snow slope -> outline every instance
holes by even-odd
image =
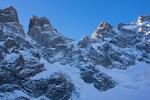
[[[139,62],[134,66],[129,67],[127,70],[111,69],[107,69],[101,66],[97,66],[97,67],[100,71],[105,73],[110,76],[117,82],[117,86],[116,87],[106,91],[102,92],[99,91],[90,84],[85,83],[80,77],[80,72],[78,68],[67,65],[68,66],[62,66],[62,65],[58,63],[52,64],[49,63],[44,59],[42,57],[41,62],[43,62],[46,67],[46,70],[41,73],[36,75],[37,76],[32,77],[33,80],[36,79],[46,78],[55,72],[62,72],[69,76],[71,81],[72,81],[75,86],[76,90],[72,97],[72,100],[150,100],[150,95],[147,93],[150,93],[150,68],[149,64]]]

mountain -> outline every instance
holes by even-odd
[[[32,16],[29,23],[29,28],[27,33],[25,33],[23,28],[19,21],[16,9],[12,7],[9,7],[4,9],[0,10],[0,99],[3,100],[71,100],[127,100],[142,100],[140,99],[149,100],[150,98],[149,94],[150,90],[150,29],[150,16],[142,16],[138,17],[137,21],[134,21],[128,24],[120,23],[115,27],[106,22],[102,22],[96,29],[91,36],[85,36],[76,44],[73,39],[68,38],[56,30],[52,25],[49,20],[45,17]]]

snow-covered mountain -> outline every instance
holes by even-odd
[[[25,33],[23,28],[18,19],[17,11],[12,7],[8,7],[0,11],[0,99],[3,100],[72,100],[133,100],[150,100],[150,95],[148,94],[150,91],[150,16],[142,16],[138,17],[137,21],[132,22],[128,24],[121,23],[114,27],[106,22],[102,22],[96,29],[91,36],[84,36],[77,44],[71,39],[58,32],[51,24],[49,20],[45,17],[33,16],[30,20],[28,33]]]

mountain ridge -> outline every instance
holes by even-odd
[[[143,63],[147,66],[149,66],[150,60],[150,16],[140,16],[137,22],[130,24],[120,24],[116,27],[112,26],[106,22],[102,22],[93,33],[91,37],[87,36],[83,37],[76,45],[73,40],[66,37],[55,29],[54,29],[49,20],[45,17],[41,17],[33,16],[30,20],[28,33],[25,33],[23,28],[18,19],[17,12],[13,7],[10,7],[0,11],[0,56],[0,99],[12,99],[12,95],[14,95],[13,99],[15,100],[42,99],[46,100],[50,99],[55,100],[66,100],[70,99],[77,100],[75,99],[87,100],[88,94],[84,94],[82,91],[82,88],[79,83],[88,87],[82,87],[86,90],[91,89],[98,95],[92,95],[91,93],[91,98],[89,100],[95,96],[98,97],[101,95],[99,93],[110,91],[118,87],[118,84],[122,84],[118,78],[116,79],[109,73],[115,69],[122,71],[128,70],[131,66],[135,66],[139,63]],[[148,73],[144,69],[143,72]],[[146,81],[149,85],[150,81]],[[19,92],[23,95],[18,95]],[[148,70],[148,67],[144,68]]]

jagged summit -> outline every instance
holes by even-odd
[[[45,17],[41,17],[33,16],[30,20],[28,33],[29,35],[30,36],[39,44],[42,46],[54,47],[61,44],[64,44],[71,40],[72,39],[69,39],[64,36],[61,33],[57,32],[57,30],[53,28],[49,20]]]
[[[106,22],[103,22],[97,27],[95,32],[93,32],[92,37],[95,38],[100,38],[107,34],[107,33],[112,32],[112,28],[113,28],[110,24]]]
[[[150,24],[149,17],[145,17],[139,18],[139,23],[135,22],[130,24],[119,24],[117,28],[112,26],[106,22],[102,22],[96,29],[96,30],[93,34],[93,38],[88,36],[84,36],[78,44],[72,42],[72,40],[67,38],[63,35],[54,29],[49,20],[45,17],[41,17],[33,16],[30,20],[28,33],[24,33],[23,28],[19,22],[18,19],[16,10],[12,7],[10,7],[0,11],[0,71],[0,100],[94,100],[100,99],[105,100],[112,100],[113,97],[116,100],[126,100],[137,99],[137,93],[142,99],[146,97],[150,98],[148,94],[143,95],[143,91],[149,92],[150,88],[149,83],[150,85],[149,75],[150,77],[150,35],[147,33],[150,33]],[[121,97],[115,96],[117,95],[121,95]],[[132,90],[132,94],[130,93]]]
[[[0,10],[0,22],[19,22],[17,12],[15,8],[11,6],[11,7],[6,8],[2,10]]]
[[[150,21],[150,16],[139,16],[137,20],[138,23],[141,23],[146,21]]]
[[[32,16],[31,20],[30,18],[29,29],[33,27],[34,26],[38,26],[44,28],[43,31],[44,29],[46,32],[46,29],[47,29],[47,31],[48,31],[52,31],[53,29],[52,25],[51,24],[47,18],[45,17]],[[46,28],[45,28],[46,27],[48,28]]]
[[[96,29],[92,34],[92,38],[99,39],[108,38],[106,37],[111,37],[111,39],[114,35],[119,34],[116,32],[120,31],[124,33],[132,34],[135,33],[141,32],[145,34],[145,35],[149,35],[150,33],[150,25],[149,27],[150,23],[150,16],[140,16],[136,19],[138,20],[130,23],[120,23],[116,26],[118,27],[112,27],[109,23],[105,22],[102,22]]]
[[[141,32],[145,33],[146,35],[150,35],[150,16],[139,16],[137,22],[138,27],[138,31]]]
[[[13,37],[17,35],[24,36],[24,31],[23,27],[19,22],[19,21],[16,9],[15,8],[11,6],[12,7],[10,7],[0,10],[0,33],[4,36],[3,39],[7,37],[12,36]],[[5,34],[2,34],[3,33]]]

